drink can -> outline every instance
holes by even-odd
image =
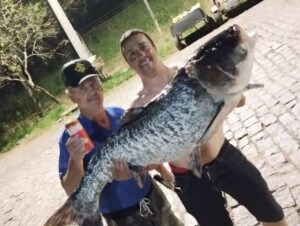
[[[76,119],[73,120],[65,125],[66,130],[70,137],[75,136],[81,138],[83,138],[85,141],[85,147],[84,154],[86,154],[91,151],[94,147],[94,145],[84,128],[82,126],[80,122]]]

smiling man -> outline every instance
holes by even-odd
[[[107,139],[113,135],[121,126],[121,120],[124,110],[118,107],[103,107],[103,101],[104,97],[101,82],[96,71],[93,67],[90,62],[82,59],[77,59],[69,62],[64,65],[62,71],[62,79],[66,88],[66,92],[71,101],[77,104],[80,112],[77,118],[93,142],[95,147],[86,154],[85,149],[85,139],[79,138],[75,136],[69,136],[66,130],[62,134],[59,143],[60,156],[59,157],[59,174],[62,186],[69,196],[79,185],[89,162],[92,157],[97,151],[101,151],[101,148]],[[154,183],[149,175],[146,176],[143,187],[139,187],[128,166],[121,158],[115,161],[112,171],[114,180],[106,185],[100,196],[99,217],[94,223],[89,220],[85,220],[82,225],[87,226],[98,226],[102,225],[100,212],[104,217],[108,226],[172,226],[181,226],[183,225],[165,204],[166,200],[159,189]],[[160,173],[163,173],[163,168],[160,166]]]
[[[243,205],[265,226],[286,226],[283,210],[271,194],[265,181],[258,170],[244,155],[225,138],[222,125],[225,118],[218,123],[217,128],[201,147],[200,151],[201,161],[203,172],[200,178],[194,175],[189,169],[189,153],[173,161],[169,165],[175,177],[175,186],[182,188],[175,191],[186,209],[197,221],[202,226],[232,226],[233,222],[226,208],[226,202],[221,192],[225,192],[235,198],[239,204]],[[136,94],[136,98],[131,105],[131,112],[137,111],[145,106],[163,90],[172,80],[176,74],[176,68],[169,67],[158,59],[158,51],[156,46],[150,36],[146,33],[137,29],[133,29],[125,32],[122,36],[120,42],[121,51],[127,63],[139,76],[143,85],[140,91]],[[224,116],[228,115],[234,107],[244,105],[245,101],[243,97],[224,111],[228,111]],[[189,64],[186,69],[189,73]]]

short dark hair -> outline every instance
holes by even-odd
[[[123,56],[125,60],[126,60],[123,50],[124,45],[126,41],[130,39],[131,37],[137,34],[143,34],[150,42],[154,47],[155,45],[153,39],[145,32],[143,30],[137,29],[132,29],[125,31],[122,35],[120,39],[120,48]]]

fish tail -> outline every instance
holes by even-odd
[[[70,201],[68,200],[67,200],[62,207],[59,208],[47,221],[44,225],[45,226],[65,226],[70,225],[75,222],[80,218],[76,213],[72,206]]]

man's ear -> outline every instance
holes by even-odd
[[[78,95],[76,95],[75,91],[71,90],[69,89],[71,88],[69,88],[65,90],[66,94],[73,103],[78,103]]]

